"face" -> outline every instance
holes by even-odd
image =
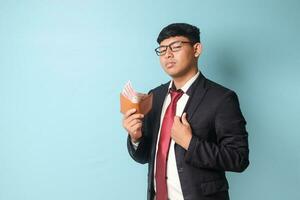
[[[201,52],[201,44],[199,43],[194,44],[190,43],[182,43],[181,48],[176,50],[176,52],[173,51],[168,47],[165,54],[160,56],[160,62],[162,67],[167,74],[173,78],[179,78],[184,77],[189,75],[197,69],[197,61],[199,56]],[[178,41],[189,42],[188,38],[187,38],[183,36],[174,36],[176,37],[171,37],[164,40],[160,43],[160,46],[166,46],[173,43],[174,42]]]

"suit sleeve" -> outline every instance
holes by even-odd
[[[151,143],[147,137],[143,135],[137,148],[135,149],[131,141],[130,135],[129,137],[128,135],[127,141],[127,145],[128,151],[131,157],[137,162],[143,164],[148,163],[150,158],[150,148]]]
[[[148,163],[150,159],[151,148],[152,140],[151,129],[150,131],[151,123],[151,112],[152,114],[151,110],[144,118],[143,120],[142,129],[142,136],[137,148],[133,146],[132,142],[131,141],[130,135],[128,135],[127,142],[127,148],[130,155],[136,162],[143,164]],[[151,92],[150,90],[149,94]]]
[[[193,135],[188,149],[185,155],[185,161],[191,165],[198,168],[205,168],[217,170],[240,172],[244,171],[249,164],[248,134],[245,127],[246,122],[240,110],[238,99],[237,95],[233,91],[229,91],[224,96],[220,102],[216,110],[214,122],[216,137],[217,138],[215,142],[210,142],[201,139],[194,135]]]

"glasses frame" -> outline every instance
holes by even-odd
[[[173,52],[177,52],[181,50],[181,48],[177,50],[172,49],[172,48],[171,46],[176,43],[180,42],[180,44],[181,42],[180,47],[182,47],[182,44],[187,43],[194,44],[193,42],[187,41],[175,41],[173,42],[168,45],[163,45],[158,47],[154,49],[157,55],[160,56],[164,56],[166,53],[168,48],[171,48],[169,49]],[[162,53],[158,50],[162,47],[166,47],[165,51],[162,51],[165,53]]]

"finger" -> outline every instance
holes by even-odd
[[[134,123],[136,124],[132,124],[128,125],[127,123],[127,129],[126,127],[127,132],[132,133],[134,133],[136,131],[137,127],[142,127],[142,123]]]
[[[137,123],[142,123],[142,118],[145,117],[141,114],[134,114],[128,117],[128,118],[123,120],[123,127],[127,130],[128,130]]]
[[[180,117],[178,116],[174,116],[174,122],[172,123],[176,124],[180,123]]]
[[[127,118],[131,115],[137,111],[135,110],[137,109],[133,108],[129,110],[125,113],[124,118]]]
[[[133,134],[138,134],[136,133],[141,132],[142,128],[142,124],[137,124],[132,127],[130,132]]]
[[[189,125],[189,124],[186,117],[187,117],[187,113],[184,113],[181,118],[183,124],[185,125]]]
[[[123,120],[123,127],[127,129],[128,129],[132,126],[139,121],[142,121],[136,117],[132,116],[131,116],[128,118]]]
[[[129,123],[133,120],[137,119],[141,120],[144,116],[143,114],[134,114],[130,115],[127,119],[124,119]]]
[[[134,133],[141,130],[142,126],[142,123],[138,123],[133,126],[131,128],[132,133]]]
[[[136,120],[133,120],[129,123],[128,124],[129,127],[132,127],[139,123],[142,124],[142,121],[138,119],[134,119]]]

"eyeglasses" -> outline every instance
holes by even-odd
[[[155,51],[158,56],[162,56],[166,54],[168,46],[172,52],[175,52],[180,51],[184,43],[188,43],[193,44],[193,42],[183,41],[175,41],[173,42],[168,45],[163,45],[156,48]]]

